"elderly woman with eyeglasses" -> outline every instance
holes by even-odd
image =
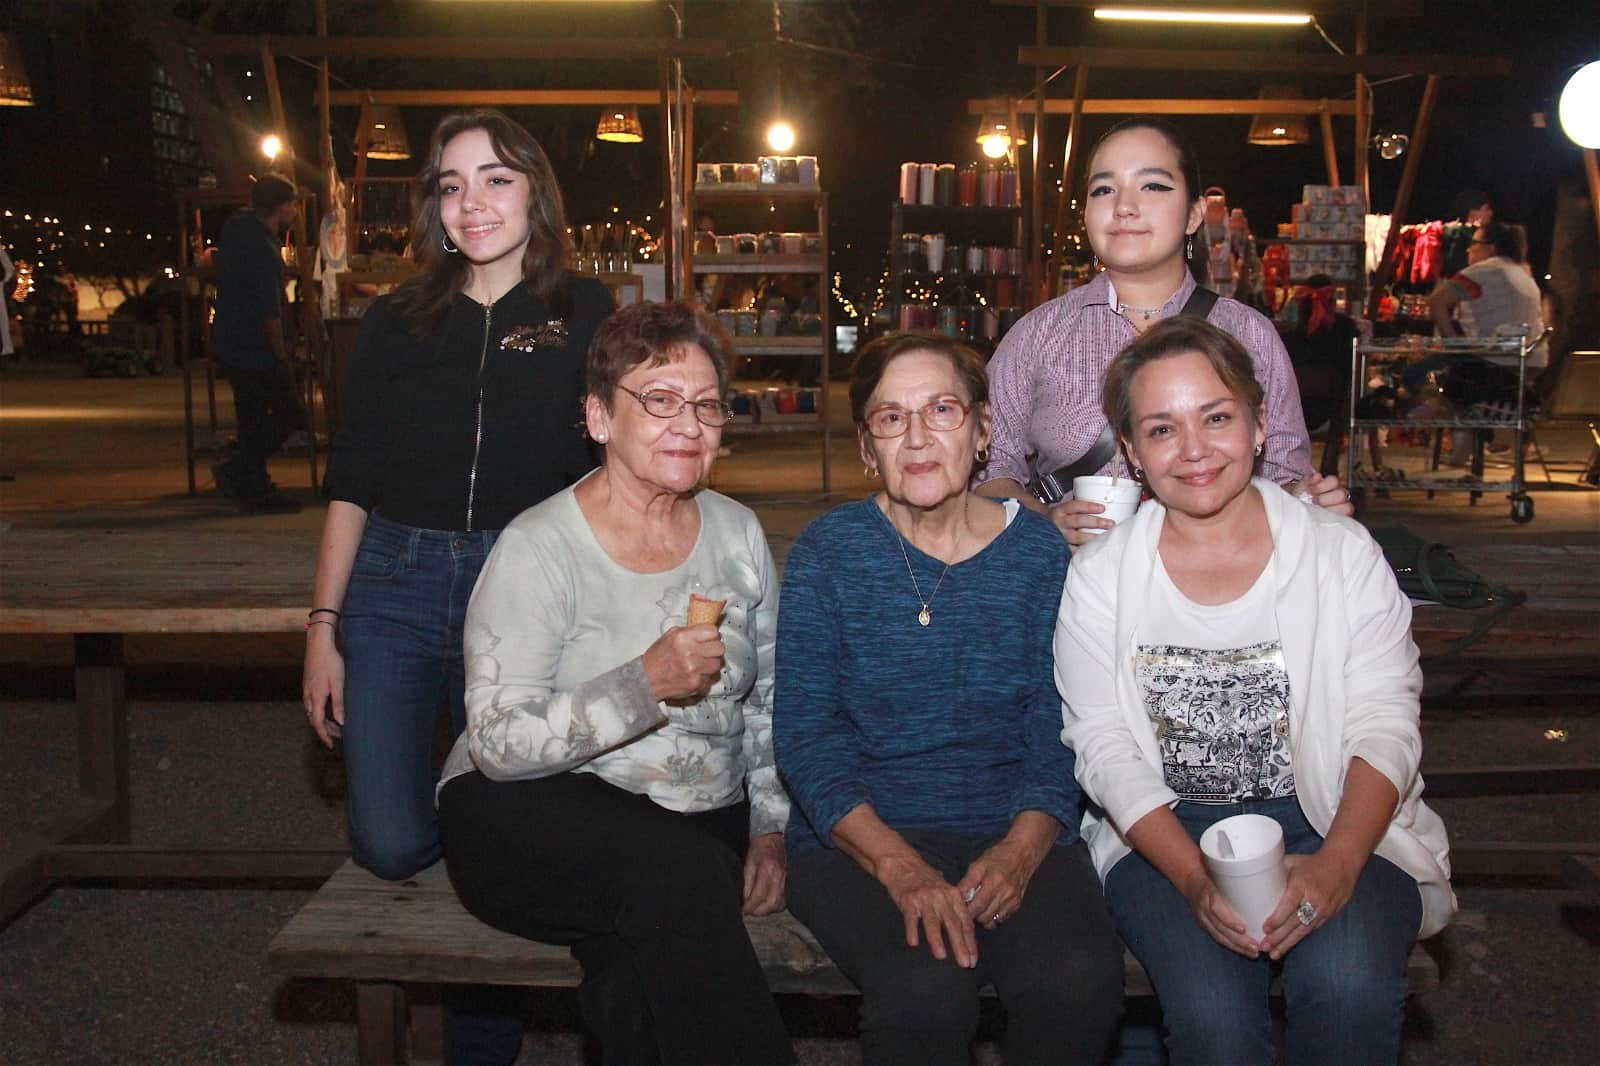
[[[741,918],[783,908],[785,876],[783,833],[789,807],[772,762],[770,711],[777,591],[773,560],[755,515],[732,500],[703,488],[730,412],[722,399],[731,344],[710,316],[686,303],[629,306],[600,326],[589,354],[584,421],[606,456],[596,472],[514,519],[498,538],[473,594],[465,619],[467,728],[446,762],[438,795],[446,864],[466,908],[491,925],[531,939],[569,945],[584,969],[579,1007],[607,1062],[785,1063],[794,1057]]]
[[[1053,679],[1052,637],[1070,550],[1050,521],[1010,500],[991,500],[968,491],[970,476],[986,455],[990,430],[985,367],[974,351],[944,337],[900,333],[875,340],[857,358],[849,397],[868,473],[882,473],[883,491],[825,514],[799,537],[786,562],[778,642],[774,735],[779,767],[796,805],[788,826],[790,907],[863,993],[860,1031],[865,1063],[966,1064],[978,1019],[979,988],[992,984],[1006,1010],[1005,1058],[1008,1063],[1100,1062],[1121,1009],[1122,955],[1088,855],[1078,838],[1079,802],[1071,752],[1060,743],[1060,704]]]

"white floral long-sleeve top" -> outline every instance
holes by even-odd
[[[790,803],[777,778],[772,749],[771,708],[778,587],[770,548],[753,512],[725,496],[705,489],[696,495],[702,523],[698,541],[684,562],[669,571],[642,575],[622,568],[601,547],[569,488],[521,514],[502,532],[482,571],[468,608],[465,634],[467,727],[446,761],[439,786],[474,768],[496,781],[543,777],[566,771],[587,772],[675,811],[696,812],[722,808],[749,797],[751,836],[783,831]],[[641,655],[668,629],[685,624],[690,593],[726,601],[720,630],[727,652],[723,672],[704,700],[690,707],[655,701],[645,676]]]

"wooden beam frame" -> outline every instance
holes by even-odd
[[[364,102],[402,106],[474,107],[479,106],[655,106],[659,104],[659,90],[334,90],[327,95],[332,106],[354,106]],[[738,92],[733,90],[695,90],[692,97],[697,105],[716,106],[737,106],[740,102]]]
[[[1265,100],[1258,98],[1086,98],[1083,102],[1083,113],[1090,114],[1251,115],[1266,111],[1277,114],[1335,115],[1346,116],[1355,114],[1355,101],[1322,99]],[[1006,97],[970,98],[967,103],[968,115],[980,115],[992,111],[1004,111],[1009,103]],[[1072,114],[1074,98],[1049,98],[1044,101],[1044,113],[1048,115]]]
[[[313,35],[253,35],[193,34],[189,41],[198,53],[209,57],[240,56],[257,57],[264,49],[274,55],[292,55],[304,58],[419,59],[456,59],[479,60],[510,59],[541,60],[570,59],[653,59],[660,56],[684,58],[721,58],[730,54],[725,41],[714,39],[630,38],[611,37],[523,39],[496,37],[335,36],[324,38]]]
[[[1368,294],[1366,317],[1375,321],[1381,299],[1393,276],[1395,248],[1407,215],[1420,161],[1429,131],[1433,109],[1437,101],[1439,78],[1435,75],[1428,78],[1416,116],[1392,213],[1390,227],[1380,262]]]
[[[1314,8],[1314,14],[1350,14],[1365,10],[1374,15],[1405,16],[1409,17],[1420,16],[1423,12],[1423,0],[1310,0],[1306,3],[1295,3],[1290,0],[1155,0],[1149,3],[1131,3],[1126,6],[1150,6],[1179,9],[1186,7],[1211,10],[1217,9],[1270,12],[1305,12]],[[993,5],[1005,7],[1090,8],[1112,5],[1109,0],[989,0]]]
[[[1083,119],[1089,68],[1080,65],[1075,71],[1073,97],[1066,140],[1063,147],[1062,164],[1055,216],[1052,254],[1048,262],[1049,275],[1045,292],[1050,295],[1055,295],[1056,259],[1061,251],[1060,239],[1066,223],[1070,191],[1073,187],[1073,172],[1078,156],[1082,154]]]
[[[1317,75],[1363,75],[1380,78],[1407,75],[1452,76],[1505,76],[1511,73],[1511,62],[1507,57],[1489,56],[1345,55],[1279,51],[1146,49],[1021,45],[1018,51],[1018,65],[1054,67],[1083,65],[1116,69]]]

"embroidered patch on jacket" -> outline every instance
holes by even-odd
[[[503,338],[500,344],[501,348],[527,352],[532,352],[539,348],[552,348],[563,347],[568,340],[569,332],[563,319],[555,318],[538,325],[525,325],[516,327]]]

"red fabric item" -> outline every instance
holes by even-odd
[[[1334,325],[1336,318],[1334,307],[1334,287],[1330,284],[1314,288],[1302,285],[1295,290],[1295,297],[1300,303],[1300,316],[1306,336],[1311,336],[1323,329]]]
[[[1450,282],[1460,291],[1465,299],[1474,300],[1482,297],[1482,288],[1476,281],[1464,274],[1456,274],[1450,278]]]
[[[1393,279],[1398,283],[1404,283],[1410,278],[1411,264],[1419,227],[1407,225],[1402,227],[1395,246]]]
[[[1443,259],[1443,222],[1435,221],[1422,226],[1417,237],[1413,258],[1411,276],[1412,284],[1420,286],[1430,286],[1442,277]]]
[[[1263,290],[1268,306],[1275,312],[1287,299],[1290,286],[1290,272],[1289,253],[1286,245],[1270,245],[1261,255]]]

